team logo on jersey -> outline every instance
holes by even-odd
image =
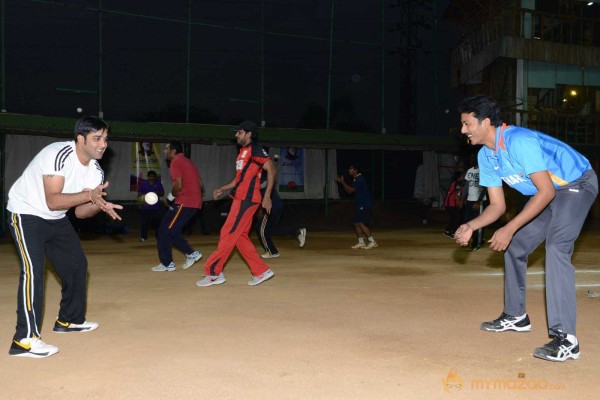
[[[516,185],[517,184],[526,182],[526,180],[522,177],[523,173],[518,173],[520,174],[515,174],[501,178],[504,182],[510,186]]]
[[[245,158],[248,150],[243,150],[243,151],[236,161],[236,170],[242,170],[245,162]]]

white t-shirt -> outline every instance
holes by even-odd
[[[467,201],[478,201],[482,200],[481,195],[484,189],[479,183],[479,167],[472,167],[466,172],[465,179],[468,182]]]
[[[48,208],[45,197],[43,175],[58,175],[64,177],[64,185],[62,193],[80,193],[84,188],[93,189],[104,181],[104,172],[96,160],[91,160],[87,166],[81,164],[76,154],[74,141],[68,142],[58,142],[48,145],[37,154],[20,177],[13,185],[9,191],[7,208],[11,213],[34,215],[46,219],[58,219],[63,218],[68,210],[60,210],[52,211]]]

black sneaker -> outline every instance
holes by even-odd
[[[86,321],[81,324],[67,323],[62,322],[57,319],[53,328],[53,331],[59,333],[82,332],[87,332],[92,331],[98,328],[99,324],[95,322]]]
[[[558,332],[554,331],[555,335],[552,341],[551,341],[542,347],[534,349],[533,355],[534,357],[550,361],[561,362],[571,359],[579,359],[580,355],[578,340],[574,335],[568,335],[562,332]]]
[[[484,322],[480,325],[481,330],[495,332],[501,332],[511,330],[520,332],[524,332],[531,331],[531,326],[530,321],[527,314],[522,317],[518,318],[507,314],[503,312],[497,319],[490,322]]]
[[[448,230],[445,230],[443,233],[443,235],[451,239],[454,239],[454,234]]]

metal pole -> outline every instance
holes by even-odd
[[[436,0],[432,0],[432,5],[434,16],[434,21],[432,33],[433,39],[432,47],[434,75],[434,134],[437,135],[439,134],[438,118],[439,112],[439,84],[437,56],[437,50],[436,46],[437,42],[437,28],[438,22],[436,6]]]
[[[382,206],[385,202],[385,150],[381,150],[381,200]]]
[[[188,20],[187,51],[186,74],[186,105],[185,122],[189,124],[190,118],[190,75],[191,53],[191,18],[192,0],[188,0]]]
[[[329,177],[328,165],[329,159],[329,149],[325,148],[325,179],[324,190],[325,212],[325,216],[329,215],[328,214],[328,195],[329,183],[328,185]]]
[[[375,193],[376,175],[375,177],[376,171],[376,150],[372,149],[371,152],[371,162],[370,171],[371,169],[370,184],[369,186],[370,190],[370,194],[374,201],[375,198],[374,193]]]
[[[334,18],[334,0],[331,0],[331,10],[330,27],[329,50],[329,58],[328,81],[327,105],[326,128],[328,131],[330,128],[331,100],[331,90],[332,72],[333,50],[333,40]],[[324,195],[325,207],[325,215],[328,216],[328,152],[326,148],[325,157],[325,191]]]
[[[326,130],[330,129],[330,123],[331,101],[331,92],[332,70],[333,44],[334,15],[334,0],[331,0],[331,13],[330,22],[329,55],[329,59],[328,82],[327,105],[327,111]]]
[[[98,118],[104,118],[103,111],[102,86],[103,86],[103,17],[103,9],[102,0],[99,0],[99,56],[98,79]]]
[[[0,213],[1,217],[0,226],[0,236],[4,236],[5,232],[6,210],[6,204],[5,195],[6,191],[5,184],[5,165],[6,135],[2,134],[0,137],[0,186],[2,194],[0,198]],[[1,9],[0,23],[1,39],[0,45],[1,49],[1,70],[0,83],[2,87],[1,90],[1,112],[5,112],[6,109],[5,96],[5,31],[4,26],[5,4],[4,0],[2,0],[0,5]]]
[[[5,90],[6,86],[5,81],[5,28],[4,24],[5,18],[5,1],[1,0],[1,6],[0,14],[1,12],[0,21],[0,30],[1,40],[0,44],[1,72],[0,80],[1,90],[1,111],[5,113],[6,107],[6,103]]]
[[[385,0],[382,0],[381,5],[382,5],[381,12],[381,69],[381,133],[384,134],[386,133],[385,122]]]
[[[5,236],[6,212],[6,198],[5,194],[7,193],[5,189],[6,182],[5,179],[6,167],[5,163],[6,157],[5,158],[6,148],[6,135],[2,134],[0,137],[0,186],[2,189],[2,194],[0,197],[1,218],[0,225],[0,237]]]
[[[265,126],[266,122],[264,112],[264,91],[265,87],[264,74],[264,0],[261,0],[261,23],[260,27],[261,49],[261,95],[260,102],[261,108],[260,112],[261,116],[261,126]]]

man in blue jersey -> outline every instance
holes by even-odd
[[[355,207],[354,226],[358,241],[355,245],[351,246],[352,249],[358,249],[369,250],[378,247],[378,245],[371,233],[369,226],[372,203],[370,193],[365,179],[361,172],[360,167],[356,164],[351,164],[348,170],[348,174],[353,180],[351,186],[346,183],[343,176],[337,176],[336,180],[344,189],[349,194],[354,194],[355,202]],[[365,243],[365,237],[368,241],[368,244]]]
[[[464,99],[457,109],[461,112],[462,134],[466,135],[472,145],[483,145],[478,154],[480,173],[480,185],[487,188],[490,204],[481,215],[460,226],[454,236],[458,244],[465,247],[475,231],[496,221],[504,214],[506,207],[502,183],[506,184],[531,198],[520,212],[504,226],[496,231],[488,242],[492,250],[504,251],[505,271],[504,311],[496,320],[481,323],[481,330],[494,332],[513,331],[522,332],[531,331],[531,324],[525,309],[527,258],[542,242],[546,241],[546,294],[547,320],[551,341],[533,352],[534,357],[552,361],[561,361],[580,358],[579,343],[576,337],[576,300],[574,267],[571,262],[575,242],[598,192],[597,177],[588,160],[571,147],[557,139],[533,130],[502,124],[501,110],[497,103],[487,96],[477,96]]]

